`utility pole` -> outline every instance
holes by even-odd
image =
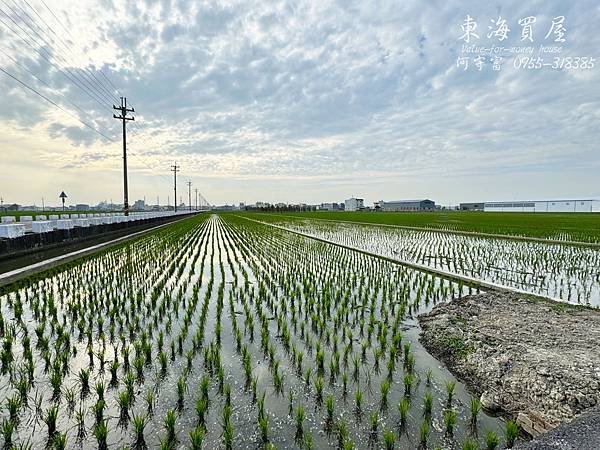
[[[198,190],[199,189],[195,188],[195,210],[198,211]]]
[[[120,115],[113,114],[113,118],[122,120],[123,136],[123,171],[124,177],[124,212],[125,216],[129,216],[128,191],[127,164],[126,143],[126,121],[134,121],[134,117],[127,117],[127,112],[134,112],[134,108],[127,108],[127,100],[125,97],[121,97],[121,105],[118,107],[113,105],[113,109],[120,111]]]
[[[192,182],[190,181],[187,182],[188,188],[188,203],[190,213],[192,211],[191,196],[191,188]]]
[[[171,166],[171,170],[174,174],[174,211],[177,212],[177,172],[179,171],[180,167],[180,165],[179,167],[175,161],[175,164]]]

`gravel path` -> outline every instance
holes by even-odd
[[[465,297],[448,304],[438,305],[430,313],[418,317],[422,328],[421,341],[428,350],[447,364],[450,370],[467,383],[479,395],[485,408],[517,419],[522,429],[531,435],[536,436],[570,420],[580,413],[600,404],[600,311],[583,307],[572,306],[530,296],[495,292]]]

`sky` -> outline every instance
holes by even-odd
[[[0,195],[5,203],[58,205],[58,194],[64,190],[72,203],[123,202],[121,122],[111,116],[120,96],[126,96],[136,121],[127,123],[129,202],[145,198],[147,203],[173,203],[172,164],[179,164],[178,193],[187,202],[187,181],[212,204],[265,201],[315,204],[362,196],[366,202],[427,197],[445,205],[476,201],[578,198],[600,198],[600,3],[596,0],[499,1],[463,0],[212,1],[138,0],[131,2],[103,0],[0,0]],[[474,61],[479,54],[466,52],[469,45],[506,48],[500,60],[487,55],[479,68]],[[535,17],[528,36],[520,19]],[[519,53],[530,45],[533,53]],[[526,55],[532,68],[522,64]]]

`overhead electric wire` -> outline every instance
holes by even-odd
[[[56,32],[27,0],[22,0],[28,7],[42,22],[45,26],[55,37],[55,42],[58,42],[71,56],[75,60],[77,59],[72,48],[69,48],[68,43]],[[112,98],[118,101],[118,98],[104,82],[98,79],[94,73],[86,67],[82,69],[97,82],[100,88],[99,92],[103,92]],[[30,15],[22,7],[18,6],[21,11],[30,19],[31,23],[35,24],[40,30],[42,29]],[[15,4],[16,4],[15,0],[10,0]]]
[[[23,87],[34,93],[54,106],[77,120],[81,123],[109,141],[114,141],[109,137],[103,133],[87,123],[81,119],[71,112],[65,109],[58,104],[41,93],[37,90],[10,73],[1,67],[0,66],[0,71],[19,83]]]
[[[0,52],[10,59],[18,66],[23,70],[27,72],[37,80],[48,88],[54,91],[54,93],[60,95],[65,101],[85,115],[93,121],[96,121],[89,113],[66,97],[66,96],[52,87],[49,83],[42,79],[15,58],[9,54],[0,47]],[[115,139],[116,137],[111,138]]]
[[[81,85],[78,81],[73,78],[68,74],[60,67],[53,62],[45,55],[38,49],[27,40],[14,30],[10,25],[6,23],[2,17],[0,17],[0,21],[17,36],[49,63],[51,65],[57,69],[64,77],[80,89],[103,108],[108,108],[100,102],[90,93],[86,87]],[[14,22],[16,22],[2,10],[0,8],[0,11],[8,17]],[[66,70],[70,72],[68,68]]]

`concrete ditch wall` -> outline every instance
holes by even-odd
[[[80,242],[116,232],[130,229],[137,230],[152,226],[177,220],[196,213],[182,212],[181,214],[173,215],[169,215],[132,220],[121,220],[110,223],[93,224],[62,229],[54,229],[50,231],[38,233],[29,233],[16,237],[8,239],[0,238],[0,261],[9,258],[19,257],[31,253],[57,247],[66,244],[70,244]]]

